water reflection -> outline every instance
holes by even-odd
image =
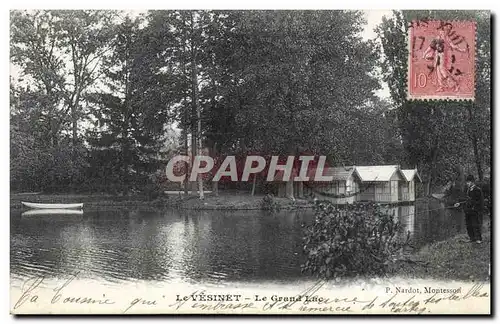
[[[447,208],[441,203],[432,201],[428,203],[421,202],[414,205],[406,205],[394,207],[390,209],[402,226],[402,232],[403,238],[409,238],[411,243],[415,248],[435,241],[443,240],[450,237],[463,232],[464,226],[464,216],[461,211]]]
[[[13,211],[11,227],[11,273],[21,277],[35,274],[53,277],[61,277],[80,270],[80,275],[92,278],[103,277],[107,280],[193,280],[250,280],[290,278],[300,276],[300,245],[302,232],[301,223],[312,220],[312,212],[292,212],[276,214],[266,214],[259,212],[188,212],[166,211],[158,213],[132,211],[128,212],[107,211],[103,212],[86,212],[82,217],[46,215],[42,217],[21,217]]]
[[[13,277],[24,277],[34,275],[45,275],[49,277],[65,277],[69,274],[79,271],[82,277],[102,279],[110,281],[130,280],[160,280],[168,282],[183,281],[214,283],[226,281],[283,280],[293,280],[303,276],[300,272],[300,265],[303,261],[302,248],[302,224],[311,222],[314,218],[312,210],[268,214],[258,211],[176,211],[148,212],[135,210],[126,212],[112,211],[86,212],[82,215],[47,215],[23,217],[18,210],[11,213],[11,272]],[[416,246],[448,237],[463,230],[463,216],[431,206],[410,205],[398,207],[392,210],[403,226],[405,231],[409,231],[413,242]]]

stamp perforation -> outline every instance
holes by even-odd
[[[442,101],[474,101],[476,89],[476,74],[477,57],[476,53],[477,39],[477,22],[473,20],[441,20],[437,19],[427,20],[419,19],[421,20],[412,20],[409,25],[407,35],[408,63],[406,69],[406,80],[407,84],[406,89],[407,93],[406,98],[410,101],[433,101],[437,100]],[[460,77],[465,73],[456,68],[455,73],[461,72],[456,79],[452,74],[454,67],[449,68],[448,62],[451,57],[453,64],[454,64],[458,52],[462,53],[466,50],[457,46],[452,42],[457,39],[459,43],[465,42],[468,57],[473,56],[472,60],[467,64],[460,64],[461,67],[470,67],[469,78]],[[430,65],[426,66],[432,71],[426,75],[422,72],[422,67],[416,67],[415,47],[417,39],[422,41],[416,51],[422,51],[422,47],[426,43],[426,52],[431,48],[430,52],[433,52],[431,56],[433,70],[430,69]],[[471,84],[469,92],[462,92],[460,87],[465,81]],[[434,87],[428,87],[427,83],[431,73],[435,73],[435,81],[431,80]],[[454,90],[456,94],[450,93],[446,85],[455,83]],[[467,37],[455,31],[461,31],[461,29],[465,29]],[[414,90],[418,87],[423,88],[427,88],[427,92]],[[424,32],[416,33],[416,29],[427,31],[428,35]],[[421,60],[427,63],[426,59],[425,52]],[[417,72],[420,72],[416,78],[412,79]],[[473,41],[473,46],[469,46],[469,41]],[[444,61],[440,65],[440,58]],[[431,38],[431,44],[427,39]]]

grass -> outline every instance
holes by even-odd
[[[258,210],[262,209],[262,202],[265,195],[258,195],[252,196],[246,192],[222,192],[217,196],[210,194],[206,195],[204,200],[200,200],[197,196],[187,196],[193,198],[183,199],[179,206],[184,209],[198,209],[223,210],[221,209],[230,210]],[[294,201],[287,198],[278,198],[274,197],[273,201],[277,203],[280,207],[280,209],[286,209],[307,208],[313,206],[306,200],[298,199]]]
[[[467,234],[460,234],[446,240],[433,243],[422,248],[408,259],[404,261],[399,262],[399,268],[395,273],[405,277],[422,278],[449,279],[460,280],[489,281],[489,275],[491,260],[491,233],[489,221],[484,223],[482,234],[483,240],[482,244],[462,242],[468,239]]]

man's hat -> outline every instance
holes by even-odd
[[[466,177],[466,181],[474,182],[474,176],[473,175],[469,175]]]

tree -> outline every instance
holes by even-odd
[[[101,61],[108,50],[109,34],[111,21],[114,14],[108,11],[82,10],[36,11],[11,11],[11,62],[19,66],[22,81],[28,84],[34,93],[37,93],[44,102],[41,113],[47,116],[47,130],[52,138],[54,143],[66,123],[70,122],[72,131],[72,144],[75,149],[78,142],[78,122],[83,114],[82,102],[86,93],[99,77]]]
[[[89,142],[95,150],[94,155],[98,156],[102,150],[108,151],[110,156],[116,156],[115,162],[118,167],[120,183],[125,185],[125,193],[133,183],[141,182],[144,177],[157,169],[160,156],[160,150],[164,142],[165,125],[170,116],[168,109],[170,98],[159,95],[165,89],[164,78],[160,75],[156,75],[157,62],[153,60],[149,53],[151,40],[141,28],[142,18],[137,18],[133,20],[126,15],[122,22],[115,26],[115,38],[111,41],[112,52],[103,62],[104,74],[101,80],[107,90],[94,93],[91,101],[95,104],[92,115],[95,119],[96,127],[88,133]],[[151,91],[156,91],[153,98]]]
[[[227,107],[221,103],[228,98],[226,90],[230,87],[231,79],[231,74],[226,74],[230,69],[230,65],[224,63],[230,56],[231,39],[228,15],[223,12],[205,11],[152,11],[148,16],[148,29],[151,34],[160,34],[162,38],[158,41],[164,46],[159,55],[164,61],[164,73],[170,75],[172,81],[171,90],[171,97],[175,99],[172,107],[182,132],[184,151],[188,153],[188,137],[191,137],[191,155],[195,156],[204,147],[209,145],[211,149],[211,154],[215,155],[224,150],[225,140],[235,134],[223,130],[232,124],[223,117]],[[203,197],[202,178],[197,181],[200,197]],[[214,186],[215,192],[217,187],[215,182]]]
[[[51,122],[45,106],[47,97],[44,93],[16,86],[11,83],[10,140],[10,153],[11,189],[18,191],[67,191],[79,188],[84,178],[84,171],[87,167],[86,156],[86,149],[80,144],[74,150],[67,136],[59,135],[55,139],[51,133]]]
[[[239,131],[237,135],[241,146],[254,151],[260,151],[264,154],[295,155],[305,148],[317,154],[337,155],[349,142],[341,137],[345,130],[344,121],[348,120],[357,109],[361,109],[373,96],[379,85],[372,73],[377,56],[375,44],[364,41],[360,37],[363,21],[362,13],[354,11],[251,11],[243,14],[238,18],[234,33],[235,59],[238,63],[234,78],[238,85],[233,91],[237,96],[239,105],[235,119]],[[287,182],[287,196],[293,197],[293,183]]]

